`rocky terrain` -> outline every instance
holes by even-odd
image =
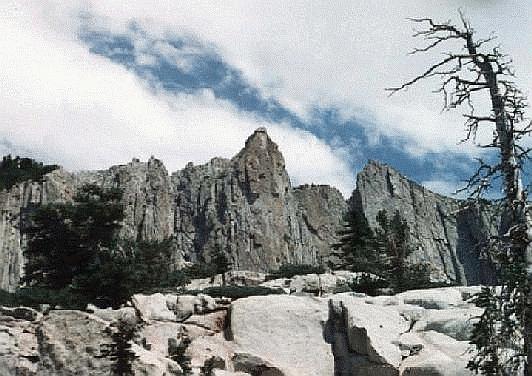
[[[125,218],[121,232],[123,238],[141,240],[173,239],[175,249],[173,263],[178,266],[185,261],[208,260],[212,251],[220,250],[227,254],[235,269],[261,271],[271,270],[284,263],[326,264],[349,204],[357,210],[363,211],[371,225],[375,226],[375,216],[379,209],[399,210],[408,222],[416,249],[412,259],[431,263],[434,277],[462,284],[491,282],[492,274],[488,263],[480,260],[480,247],[495,227],[489,217],[490,210],[472,206],[464,208],[460,201],[438,195],[410,181],[388,166],[371,161],[359,174],[356,189],[348,203],[337,189],[328,186],[306,185],[292,188],[281,152],[263,129],[259,129],[250,136],[241,152],[231,159],[215,158],[203,165],[188,165],[182,170],[169,174],[161,161],[152,158],[146,162],[135,160],[125,165],[114,166],[107,170],[72,173],[59,169],[45,176],[42,182],[24,182],[0,193],[0,289],[13,290],[18,286],[24,263],[23,252],[26,242],[22,230],[27,215],[36,205],[69,200],[81,184],[90,183],[122,188]]]
[[[121,366],[130,367],[135,375],[299,376],[432,375],[471,375],[464,367],[470,357],[467,339],[479,310],[465,301],[479,288],[473,287],[454,287],[406,292],[392,296],[369,297],[358,293],[325,294],[320,297],[300,292],[312,290],[317,276],[296,276],[300,290],[293,288],[293,294],[253,296],[232,301],[200,294],[196,296],[161,293],[133,296],[127,306],[116,310],[88,307],[86,311],[58,310],[40,312],[27,308],[0,308],[0,375],[109,375],[122,360]],[[349,273],[322,275],[325,289],[350,277]],[[242,272],[232,276],[248,283],[260,283],[260,273]],[[130,337],[120,337],[125,328],[132,328]],[[287,285],[287,280],[273,282]]]

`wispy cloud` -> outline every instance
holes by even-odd
[[[368,2],[328,4],[242,1],[220,4],[210,2],[138,1],[128,4],[79,0],[70,2],[46,1],[35,3],[6,2],[0,5],[0,45],[5,57],[0,62],[0,121],[0,139],[10,142],[6,150],[32,150],[34,155],[75,168],[100,168],[138,156],[144,158],[153,153],[164,160],[171,170],[180,168],[189,160],[200,163],[215,155],[229,157],[238,150],[249,133],[258,126],[267,126],[284,154],[294,183],[332,183],[348,194],[353,187],[353,175],[366,158],[383,159],[420,181],[433,182],[432,187],[443,192],[450,189],[437,181],[445,169],[454,168],[458,177],[471,170],[466,160],[478,152],[473,145],[457,145],[464,134],[460,114],[440,113],[440,97],[430,95],[429,85],[389,99],[383,89],[419,72],[432,58],[411,59],[405,56],[412,46],[410,26],[403,18],[410,16],[452,17],[463,1]],[[498,31],[506,51],[513,55],[524,88],[531,87],[531,51],[532,33],[522,33],[529,24],[532,6],[513,0],[464,7],[480,32]]]
[[[74,36],[57,31],[36,14],[27,14],[19,9],[11,9],[12,14],[0,22],[0,31],[3,36],[0,47],[7,58],[0,60],[2,79],[0,90],[0,139],[9,141],[9,150],[31,150],[33,155],[48,161],[58,162],[71,169],[104,168],[112,164],[124,162],[134,157],[147,158],[153,154],[164,160],[170,170],[182,168],[188,161],[202,163],[214,156],[230,157],[238,152],[247,136],[257,127],[266,126],[282,150],[295,183],[313,182],[334,184],[347,193],[353,188],[353,172],[334,149],[308,132],[294,129],[282,122],[272,122],[242,111],[230,102],[216,97],[209,87],[191,93],[170,91],[153,85],[133,70],[106,57],[90,52],[89,48]],[[124,54],[123,46],[117,45],[112,54]],[[302,154],[313,157],[301,158]]]

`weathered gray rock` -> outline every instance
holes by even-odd
[[[169,176],[162,162],[152,157],[147,162],[133,161],[125,165],[114,166],[107,170],[70,173],[60,169],[47,174],[41,182],[24,182],[0,193],[0,289],[13,290],[18,285],[24,266],[23,250],[27,242],[22,233],[26,217],[38,205],[71,200],[77,188],[86,183],[122,188],[125,216],[120,237],[133,240],[155,240],[172,239],[173,251],[169,264],[178,268],[186,261],[208,260],[213,251],[220,250],[226,253],[236,270],[269,271],[284,263],[326,264],[330,257],[331,245],[338,241],[337,233],[348,205],[339,191],[329,186],[306,185],[294,188],[289,181],[283,157],[264,129],[258,129],[248,139],[243,150],[231,159],[215,158],[203,165],[195,166],[191,164]],[[493,272],[489,262],[480,257],[481,248],[497,227],[497,216],[487,203],[464,206],[463,202],[436,194],[409,180],[390,167],[371,161],[357,176],[357,187],[349,204],[363,212],[371,225],[376,226],[376,215],[381,208],[392,214],[397,209],[410,225],[412,240],[416,248],[410,260],[430,263],[436,279],[468,284],[493,282]],[[242,284],[253,283],[250,278],[244,277]]]
[[[38,373],[45,375],[53,375],[57,374],[70,375],[107,375],[114,363],[110,356],[114,344],[109,327],[109,323],[91,314],[78,311],[51,311],[45,318],[38,330],[40,359]]]
[[[16,312],[13,316],[13,311],[3,308],[0,313],[0,376],[23,375],[37,375],[37,367],[36,360],[40,359],[39,349],[39,345],[36,334],[37,324],[33,317],[26,315],[19,316]]]
[[[112,166],[109,170],[81,172],[76,175],[76,186],[89,183],[107,187],[117,187],[123,189],[124,219],[120,234],[121,238],[136,240],[162,240],[171,238],[174,233],[173,203],[174,198],[169,175],[163,163],[152,156],[147,162],[141,162],[136,159],[125,165]]]
[[[23,233],[23,228],[26,223],[26,218],[32,207],[43,204],[54,202],[63,202],[71,199],[74,192],[74,180],[71,174],[62,169],[58,169],[44,176],[43,181],[37,182],[28,181],[15,185],[9,190],[0,191],[0,289],[12,291],[19,285],[19,281],[22,275],[24,263],[23,250],[26,244],[26,238]]]
[[[186,296],[181,302],[172,294],[135,295],[132,307],[104,311],[90,306],[92,313],[66,310],[52,310],[46,316],[25,308],[10,309],[0,308],[0,375],[108,375],[116,364],[118,322],[125,320],[133,326],[134,334],[129,342],[134,358],[129,361],[135,375],[181,375],[183,369],[190,368],[192,375],[202,375],[210,369],[214,375],[250,375],[305,376],[309,375],[374,376],[405,376],[409,375],[468,376],[472,374],[465,367],[472,354],[466,337],[481,310],[458,298],[464,294],[464,288],[451,288],[416,291],[385,297],[368,297],[361,294],[343,293],[324,298],[308,296],[280,295],[249,297],[232,302],[229,310],[218,307],[211,313],[207,298]],[[167,314],[176,312],[178,306],[195,312],[186,321],[179,322]],[[410,300],[416,293],[423,298]],[[436,309],[424,307],[434,307],[433,302],[439,302]],[[144,320],[139,323],[136,311]],[[475,290],[468,287],[465,292]]]
[[[457,341],[440,333],[428,331],[420,334],[423,349],[412,356],[407,357],[400,366],[401,375],[410,376],[422,376],[426,375],[443,376],[471,376],[475,374],[471,371],[467,370],[465,366],[470,356],[468,343],[465,341]]]
[[[177,322],[178,318],[175,310],[171,309],[176,306],[177,300],[177,295],[168,294],[164,295],[160,293],[150,295],[136,294],[131,299],[134,307],[139,313],[142,320],[147,323],[154,321],[162,321]]]
[[[134,325],[138,324],[139,319],[137,316],[136,310],[132,307],[125,307],[117,309],[108,308],[104,309],[98,308],[91,304],[88,304],[86,311],[106,321],[113,322],[117,322],[121,320],[126,321]]]
[[[317,298],[280,295],[272,296],[254,297],[236,300],[231,307],[231,333],[230,337],[235,344],[238,353],[245,354],[238,360],[238,364],[249,364],[236,369],[251,373],[250,363],[260,367],[276,369],[283,373],[272,373],[272,375],[317,375],[325,376],[334,374],[334,360],[331,347],[325,340],[324,336],[328,319],[328,307],[327,300]]]
[[[230,160],[215,158],[205,165],[195,166],[189,165],[171,176],[176,194],[175,218],[176,224],[175,231],[179,248],[193,260],[204,258],[208,259],[210,251],[218,249],[225,251],[236,269],[267,271],[283,263],[302,263],[317,264],[321,258],[327,258],[347,204],[338,190],[324,186],[308,186],[292,189],[283,158],[276,144],[272,142],[263,129],[258,129],[246,142],[245,148]]]
[[[421,290],[411,290],[396,295],[396,298],[401,300],[405,304],[416,305],[428,309],[433,309],[437,310],[446,309],[453,307],[460,307],[468,304],[463,300],[463,296],[459,288],[452,287],[450,288],[440,288]]]
[[[460,287],[412,291],[391,297],[382,297],[364,298],[347,294],[342,294],[332,297],[331,302],[341,314],[333,317],[337,327],[343,325],[348,334],[348,354],[352,363],[344,361],[344,370],[346,364],[357,369],[352,375],[380,374],[401,375],[439,375],[443,376],[472,375],[465,367],[472,354],[468,341],[468,337],[476,318],[482,311],[465,301],[460,300]],[[357,359],[355,367],[352,360],[361,354],[366,360]],[[420,299],[414,300],[410,298],[416,295],[421,295]],[[437,309],[424,307],[437,307]]]
[[[348,330],[348,337],[350,348],[356,353],[362,355],[367,355],[369,360],[374,363],[398,367],[401,361],[401,353],[400,348],[395,344],[398,342],[400,335],[408,330],[408,322],[396,311],[392,308],[385,308],[373,305],[361,304],[355,300],[344,300],[343,305],[346,311],[346,323]]]
[[[235,286],[258,286],[266,280],[266,273],[242,270],[232,270],[225,273],[225,281],[226,285]],[[186,287],[189,290],[202,290],[209,287],[218,286],[223,286],[223,279],[221,274],[218,274],[211,278],[192,279]]]
[[[428,262],[433,269],[433,277],[443,280],[448,280],[463,284],[471,284],[490,283],[494,281],[494,275],[489,262],[481,259],[480,252],[490,235],[496,233],[498,219],[494,211],[485,204],[471,204],[466,207],[462,201],[443,196],[432,192],[408,179],[389,166],[371,160],[357,176],[357,188],[354,192],[351,203],[358,210],[363,211],[370,225],[376,227],[376,216],[380,209],[385,209],[391,216],[397,210],[409,224],[411,239],[417,249],[411,256],[413,262]]]
[[[212,376],[247,376],[251,375],[249,373],[239,372],[228,371],[226,370],[214,369],[216,370],[213,370]]]
[[[320,274],[297,275],[291,278],[283,278],[270,280],[262,283],[259,285],[262,286],[272,288],[281,288],[287,293],[309,293],[317,295],[322,294],[332,294],[349,288],[349,284],[354,282],[362,274],[346,271],[331,271],[331,272]]]
[[[195,166],[190,164],[170,177],[162,162],[152,157],[145,163],[136,159],[125,165],[114,166],[107,170],[78,172],[71,174],[61,169],[46,175],[41,182],[24,182],[0,193],[0,289],[13,290],[18,286],[24,265],[23,252],[26,243],[21,231],[26,216],[37,205],[71,200],[77,189],[83,184],[90,183],[108,187],[117,187],[123,189],[124,219],[120,234],[122,238],[133,240],[155,240],[172,239],[174,250],[170,264],[178,268],[186,260],[196,261],[202,259],[208,260],[212,251],[221,250],[227,253],[235,269],[266,271],[286,262],[317,264],[321,259],[325,262],[331,246],[337,239],[336,231],[347,208],[345,200],[337,189],[326,186],[305,186],[293,188],[289,180],[283,157],[264,129],[258,129],[246,142],[244,149],[231,159],[214,158],[205,165]]]

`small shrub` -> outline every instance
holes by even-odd
[[[190,279],[197,279],[210,278],[216,274],[215,268],[212,264],[208,264],[203,262],[199,263],[195,263],[180,270]]]
[[[362,273],[360,277],[357,278],[348,284],[350,290],[355,292],[364,293],[370,296],[376,296],[380,294],[381,290],[389,287],[389,283],[385,280],[381,278],[375,276],[368,273]]]
[[[224,297],[228,298],[233,299],[245,298],[251,296],[261,296],[279,294],[284,294],[284,290],[260,286],[221,286],[217,287],[208,287],[201,292],[212,297]]]
[[[281,278],[291,278],[297,275],[318,274],[323,274],[326,270],[321,266],[316,266],[308,264],[283,264],[276,270],[270,271],[265,280],[269,280]]]
[[[88,302],[87,297],[78,294],[67,288],[57,290],[35,287],[23,287],[12,293],[0,289],[0,305],[12,307],[19,306],[24,306],[38,309],[40,304],[48,304],[53,307],[60,307],[66,309],[84,309]]]
[[[173,360],[177,362],[181,368],[184,376],[192,374],[191,360],[190,356],[185,353],[192,340],[185,334],[180,334],[180,338],[170,338],[168,342],[168,347],[169,357]]]

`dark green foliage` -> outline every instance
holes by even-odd
[[[400,215],[397,210],[393,217],[389,219],[385,210],[380,210],[376,218],[379,227],[376,231],[376,242],[377,248],[381,256],[383,271],[381,274],[388,282],[391,288],[396,292],[401,292],[406,290],[426,287],[430,286],[430,276],[428,265],[420,264],[412,264],[407,261],[408,256],[410,256],[414,249],[409,239],[409,228],[407,223]]]
[[[343,229],[339,231],[340,242],[332,246],[334,250],[333,254],[339,257],[342,262],[334,268],[338,268],[348,269],[355,272],[366,272],[375,273],[381,270],[379,255],[376,251],[376,241],[374,232],[370,227],[364,214],[361,210],[351,207],[347,213],[345,219],[346,224]]]
[[[213,266],[213,270],[215,274],[222,274],[228,272],[231,268],[232,264],[228,259],[226,255],[221,251],[216,251],[211,255],[210,262]]]
[[[72,289],[78,293],[86,296],[89,301],[99,307],[117,307],[121,304],[126,301],[137,286],[137,282],[135,274],[135,261],[117,252],[114,248],[113,250],[100,252],[96,258],[92,260],[85,270],[74,277],[71,282]]]
[[[217,274],[221,274],[222,278],[222,285],[226,286],[225,285],[225,273],[231,270],[232,263],[228,259],[226,255],[221,251],[217,249],[211,256],[209,265],[212,265],[213,276],[212,274],[211,279]]]
[[[131,295],[141,292],[148,293],[163,288],[170,288],[181,287],[187,284],[190,280],[186,272],[182,270],[173,270],[171,260],[173,245],[171,239],[158,242],[128,242],[101,253],[92,265],[83,273],[73,279],[73,288],[89,296],[92,302],[98,306],[104,307],[108,306],[117,307],[124,303]]]
[[[448,287],[453,285],[452,283],[440,282],[432,282],[430,278],[430,272],[431,266],[427,263],[417,263],[413,264],[407,264],[403,271],[400,279],[396,281],[397,286],[401,287],[396,291],[404,291],[416,289],[424,289],[440,287]]]
[[[212,376],[213,374],[213,370],[218,369],[220,369],[225,370],[226,368],[225,360],[222,358],[218,356],[214,356],[212,357],[207,359],[204,364],[205,365],[200,368],[200,375],[205,376]]]
[[[198,262],[184,268],[182,270],[185,274],[185,275],[191,279],[198,279],[209,278],[215,275],[216,273],[212,264],[203,262]]]
[[[497,273],[501,284],[496,288],[484,288],[471,299],[474,304],[485,310],[474,327],[470,343],[476,347],[477,353],[469,362],[467,367],[475,372],[488,375],[499,375],[520,374],[519,368],[526,364],[526,348],[524,344],[524,333],[527,310],[527,296],[529,287],[526,282],[526,264],[524,260],[525,252],[514,254],[516,244],[505,243],[502,238],[496,238],[490,246],[489,252],[496,262],[498,268]]]
[[[134,375],[132,368],[132,363],[137,357],[132,349],[132,342],[135,336],[135,333],[137,329],[134,323],[123,320],[118,320],[116,324],[116,331],[112,336],[114,342],[111,354],[111,359],[115,361],[112,369],[113,375],[122,376],[130,376]]]
[[[479,321],[474,324],[472,333],[470,343],[475,345],[478,352],[473,359],[468,362],[467,367],[476,373],[491,375],[500,375],[502,370],[499,358],[499,354],[501,349],[501,342],[497,335],[499,323],[501,320],[500,310],[498,309],[499,301],[494,287],[483,287],[480,293],[476,294],[471,300],[476,306],[485,309]]]
[[[212,297],[224,297],[234,299],[245,298],[251,296],[259,296],[279,294],[284,294],[284,291],[282,289],[272,288],[260,286],[218,286],[214,287],[209,287],[204,289],[200,291],[187,291],[187,293],[202,293],[208,295]]]
[[[191,375],[192,370],[191,363],[191,356],[186,355],[186,351],[191,342],[190,338],[184,333],[179,333],[179,339],[173,338],[169,339],[168,347],[169,357],[173,360],[177,362],[181,368],[184,376]]]
[[[276,270],[270,271],[265,280],[269,280],[281,278],[291,278],[297,275],[318,274],[323,274],[326,270],[321,266],[317,266],[306,264],[296,264],[286,263],[288,264],[283,264]]]
[[[94,185],[87,185],[82,187],[76,196],[73,203],[59,204],[50,204],[37,208],[30,218],[30,225],[24,229],[29,239],[28,246],[25,252],[27,258],[24,281],[32,285],[54,289],[60,289],[69,286],[75,276],[83,275],[97,261],[99,256],[113,246],[115,234],[123,217],[122,206],[120,202],[121,192],[114,189],[106,190]]]
[[[407,223],[400,215],[397,210],[391,220],[384,209],[379,212],[376,217],[378,226],[374,231],[370,228],[364,214],[352,208],[347,216],[347,227],[340,232],[341,242],[333,247],[337,250],[336,255],[340,257],[342,261],[339,267],[344,267],[356,272],[370,273],[379,277],[379,279],[363,278],[355,283],[352,287],[357,291],[373,294],[387,286],[397,292],[413,289],[434,287],[430,280],[430,269],[428,265],[419,263],[415,264],[407,261],[414,249],[409,237],[409,228]]]
[[[370,296],[376,296],[381,294],[383,289],[389,287],[389,282],[381,278],[375,276],[368,273],[363,273],[360,277],[348,284],[349,288],[349,291],[352,291],[366,294]]]
[[[40,304],[47,304],[53,307],[61,307],[65,309],[84,309],[89,301],[88,301],[86,297],[73,292],[70,288],[66,288],[55,290],[37,287],[23,287],[12,293],[0,289],[0,305],[13,307],[20,306],[32,307],[33,308],[38,309]]]
[[[14,158],[10,155],[2,157],[2,162],[0,162],[0,190],[7,189],[18,183],[28,180],[36,181],[40,181],[44,175],[54,170],[59,168],[57,165],[45,165],[41,162],[36,162],[35,160],[28,158],[22,158],[18,156]]]

